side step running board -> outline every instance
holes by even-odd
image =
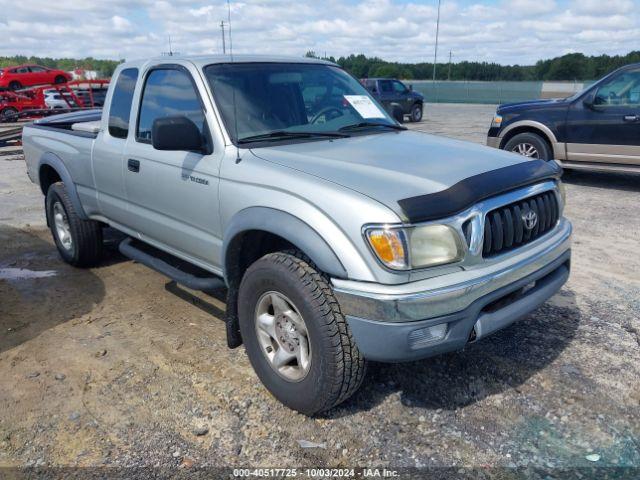
[[[119,250],[123,255],[148,267],[170,278],[176,282],[193,290],[208,291],[226,287],[224,280],[215,276],[200,277],[182,270],[177,267],[170,264],[161,258],[134,246],[131,238],[127,238],[119,244]],[[163,252],[163,256],[168,256]]]

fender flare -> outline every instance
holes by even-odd
[[[61,159],[51,152],[48,152],[43,154],[38,163],[38,180],[40,185],[42,185],[40,177],[40,173],[42,166],[46,165],[51,167],[57,172],[65,186],[67,193],[75,211],[82,220],[89,220],[80,201],[76,186],[68,170]],[[47,192],[42,191],[46,197]]]
[[[552,145],[558,143],[557,139],[555,135],[549,127],[540,122],[532,120],[520,120],[508,125],[499,135],[500,141],[502,144],[502,141],[509,132],[517,128],[528,127],[537,129],[547,136]]]
[[[267,207],[249,207],[237,213],[232,219],[225,231],[222,249],[222,255],[225,265],[225,277],[229,276],[227,265],[230,246],[235,238],[241,233],[252,230],[258,230],[268,232],[283,238],[301,250],[317,265],[319,269],[331,276],[341,278],[347,278],[347,272],[336,254],[320,234],[306,223],[297,217],[281,210]]]
[[[520,120],[508,125],[499,135],[498,149],[503,147],[504,140],[508,133],[518,128],[525,127],[538,130],[539,133],[547,138],[550,143],[552,150],[553,158],[559,160],[566,160],[566,143],[562,142],[559,142],[554,132],[546,125],[540,122],[533,120]]]

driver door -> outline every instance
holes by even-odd
[[[640,68],[636,67],[620,72],[600,85],[583,100],[576,101],[569,110],[567,118],[567,160],[574,161],[640,165]]]
[[[153,67],[145,73],[138,103],[137,122],[128,137],[123,160],[124,183],[128,202],[128,223],[134,226],[143,240],[172,253],[189,257],[192,262],[217,268],[222,244],[218,202],[219,168],[224,149],[219,145],[215,149],[215,141],[210,134],[209,125],[216,125],[210,116],[211,109],[206,109],[198,87],[200,81],[193,67],[177,64]],[[182,115],[197,125],[202,136],[208,139],[214,146],[212,153],[155,150],[152,143],[153,120],[172,115]]]

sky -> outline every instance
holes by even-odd
[[[0,56],[17,54],[56,57],[92,57],[108,59],[134,59],[158,55],[169,50],[168,37],[171,36],[173,50],[183,54],[223,53],[220,22],[227,19],[227,2],[191,0],[0,0]],[[624,54],[640,47],[640,0],[442,0],[438,61],[447,61],[451,51],[453,60],[488,61],[504,64],[532,64],[539,60],[573,52],[589,54]],[[436,31],[437,0],[231,0],[231,22],[234,53],[284,54],[300,56],[309,50],[335,57],[356,53],[377,56],[389,61],[416,62],[433,60]]]

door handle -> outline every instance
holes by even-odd
[[[128,165],[128,170],[134,173],[138,173],[140,170],[140,162],[139,160],[129,159],[128,162],[127,167]]]
[[[624,117],[624,121],[627,122],[637,122],[640,118],[638,115],[625,115]]]

